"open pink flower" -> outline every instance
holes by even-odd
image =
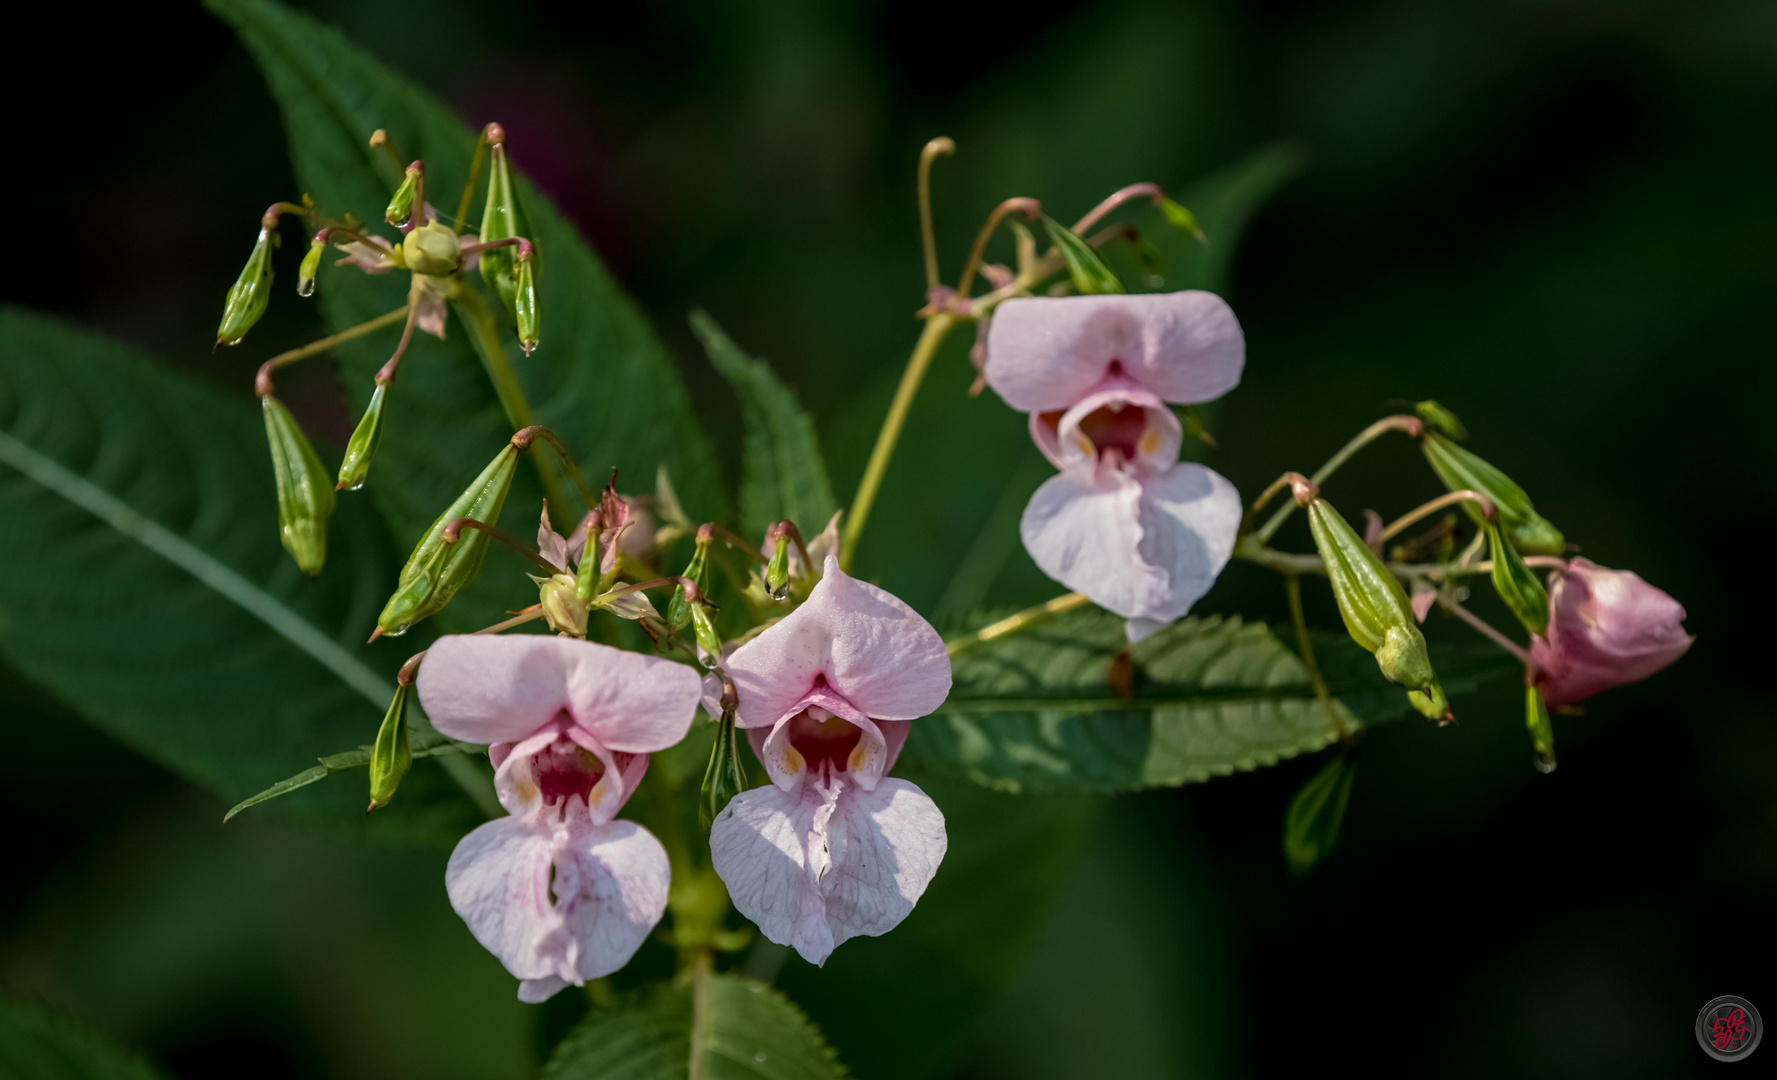
[[[1575,703],[1609,688],[1643,679],[1671,664],[1689,648],[1692,640],[1682,625],[1686,613],[1678,602],[1631,571],[1610,570],[1579,557],[1551,573],[1548,587],[1550,620],[1545,637],[1532,638],[1531,655],[1539,670],[1538,681],[1550,706]]]
[[[943,816],[933,801],[909,781],[885,777],[906,739],[908,721],[932,713],[947,697],[952,679],[947,649],[932,626],[894,595],[845,575],[829,555],[821,581],[798,609],[735,651],[725,664],[738,692],[737,714],[773,783],[738,795],[717,817],[711,833],[712,860],[736,907],[773,942],[794,947],[810,963],[822,964],[837,946],[853,936],[885,934],[908,915],[934,875],[947,847]]]
[[[666,909],[670,874],[668,859],[658,840],[634,822],[613,820],[646,771],[649,753],[671,747],[686,735],[701,691],[693,669],[671,662],[573,639],[538,635],[443,637],[428,650],[416,680],[421,702],[438,730],[452,737],[489,745],[498,797],[511,816],[486,823],[460,841],[446,866],[449,900],[477,939],[520,980],[519,998],[529,1003],[544,1000],[568,984],[581,985],[622,968]]]
[[[1231,555],[1243,509],[1234,485],[1205,466],[1178,460],[1183,428],[1167,403],[1200,403],[1219,397],[1237,385],[1244,363],[1244,334],[1226,302],[1208,292],[1188,291],[1175,294],[1012,299],[1000,305],[991,323],[984,377],[1011,407],[1030,414],[1030,430],[1041,451],[1062,471],[1035,492],[1020,526],[1026,548],[1044,573],[1127,619],[1130,640],[1138,640],[1182,616],[1210,587]]]

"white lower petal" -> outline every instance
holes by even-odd
[[[1020,525],[1025,546],[1040,569],[1057,581],[1088,596],[1094,603],[1135,622],[1129,629],[1133,640],[1183,616],[1214,582],[1231,555],[1242,511],[1238,493],[1226,479],[1196,463],[1180,462],[1163,472],[1139,480],[1125,473],[1102,471],[1094,478],[1064,472],[1048,481],[1031,498]]]
[[[670,863],[662,845],[652,834],[632,821],[618,820],[569,835],[556,859],[554,889],[557,907],[570,940],[568,962],[576,984],[608,975],[623,967],[659,922],[666,908],[670,883]]]
[[[518,817],[506,817],[481,825],[458,842],[448,862],[446,873],[447,893],[454,909],[464,920],[474,937],[520,979],[544,978],[554,973],[555,963],[544,954],[544,942],[553,937],[562,925],[549,891],[555,844],[553,832],[546,826],[530,824]]]
[[[756,924],[769,941],[796,949],[810,963],[821,964],[835,946],[826,918],[825,904],[818,883],[831,864],[824,835],[837,793],[810,780],[791,793],[770,785],[741,792],[715,818],[710,837],[713,868],[725,883],[737,911]]]
[[[937,805],[914,784],[897,778],[884,778],[872,792],[848,785],[841,793],[827,830],[833,866],[821,883],[834,947],[855,936],[878,936],[894,928],[910,914],[937,871],[948,847],[944,818]]]

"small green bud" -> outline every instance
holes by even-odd
[[[1289,802],[1285,818],[1282,846],[1292,874],[1297,877],[1306,876],[1335,849],[1341,838],[1342,821],[1350,796],[1354,775],[1354,759],[1341,751],[1298,790]]]
[[[280,244],[275,220],[270,224],[263,223],[250,256],[235,284],[229,289],[225,302],[225,309],[217,334],[218,345],[236,345],[263,315],[268,306],[273,279],[272,252]]]
[[[280,535],[283,544],[303,571],[311,575],[319,575],[325,562],[327,520],[335,506],[334,487],[325,483],[327,473],[314,449],[289,411],[274,396],[262,396],[262,407],[276,482]]]
[[[300,263],[297,289],[299,296],[306,298],[312,296],[315,290],[316,279],[322,258],[327,246],[324,233],[316,237]]]
[[[385,715],[373,746],[369,766],[370,802],[367,813],[388,804],[411,767],[412,757],[406,714],[409,684],[398,682],[394,697]]]
[[[1490,521],[1486,526],[1492,557],[1491,579],[1496,592],[1530,633],[1540,635],[1546,632],[1549,620],[1548,595],[1542,582],[1526,564],[1515,546],[1503,540],[1501,526]]]
[[[488,124],[486,130],[490,159],[489,186],[480,232],[482,242],[492,242],[517,237],[532,237],[531,224],[521,201],[504,144],[504,132],[499,124]],[[515,266],[519,253],[507,246],[482,252],[479,265],[483,279],[499,296],[509,315],[517,322],[519,318],[517,307],[519,285],[516,279]],[[536,270],[534,265],[531,272],[534,280]],[[522,328],[519,338],[526,339]]]
[[[787,595],[789,580],[789,547],[788,530],[780,525],[773,527],[774,548],[765,572],[765,579],[768,595],[775,600],[781,600]]]
[[[699,603],[691,605],[691,615],[697,646],[712,660],[721,655],[721,640],[706,605]]]
[[[1173,226],[1190,233],[1200,242],[1208,242],[1194,214],[1189,209],[1169,198],[1163,198],[1160,203],[1160,208],[1167,221]]]
[[[1468,434],[1466,428],[1455,414],[1435,400],[1427,400],[1416,403],[1415,413],[1424,423],[1457,441],[1467,440]]]
[[[1429,464],[1449,490],[1472,490],[1488,497],[1497,508],[1499,519],[1510,541],[1523,554],[1560,555],[1565,547],[1564,537],[1551,523],[1537,514],[1524,490],[1496,468],[1439,431],[1427,431],[1421,439],[1421,446]],[[1484,515],[1474,503],[1464,502],[1464,510],[1478,523],[1485,523]]]
[[[1057,221],[1044,214],[1043,224],[1052,242],[1065,260],[1074,284],[1080,293],[1090,295],[1123,293],[1125,289],[1122,284],[1103,262],[1097,253],[1086,241]]]
[[[387,385],[379,384],[374,387],[372,398],[364,414],[349,440],[338,475],[337,488],[344,490],[357,490],[364,484],[381,438]]]
[[[733,707],[725,701],[718,722],[718,729],[714,747],[701,785],[698,806],[699,821],[707,836],[716,817],[734,797],[747,788],[740,754]]]
[[[680,631],[692,622],[692,606],[700,605],[707,592],[707,554],[711,537],[710,530],[700,529],[697,535],[694,553],[682,576],[689,579],[695,584],[698,597],[696,601],[688,599],[683,584],[676,586],[668,605],[667,622],[673,631]]]
[[[538,344],[539,330],[539,314],[535,283],[535,256],[529,242],[520,240],[514,271],[514,312],[518,338],[527,357]]]
[[[455,273],[461,265],[458,235],[447,226],[434,222],[409,231],[404,238],[401,247],[405,267],[415,273],[435,277],[447,277]]]
[[[423,179],[423,164],[416,160],[406,168],[402,182],[393,195],[385,211],[385,222],[398,225],[407,221],[413,215],[416,192]]]
[[[1533,741],[1534,755],[1533,761],[1537,769],[1546,774],[1554,771],[1557,765],[1553,741],[1552,720],[1539,687],[1533,684],[1526,686],[1526,723]]]
[[[589,607],[577,597],[576,578],[566,573],[560,573],[546,579],[538,579],[541,606],[550,629],[556,633],[581,638],[586,637]]]
[[[1408,696],[1410,704],[1420,713],[1429,719],[1438,720],[1447,720],[1451,718],[1447,698],[1439,683],[1434,681],[1422,691],[1417,690],[1409,691]]]
[[[398,637],[414,624],[444,608],[456,592],[475,577],[492,539],[480,530],[464,529],[453,544],[443,537],[448,525],[460,519],[472,519],[492,526],[497,519],[516,470],[519,450],[509,442],[462,494],[441,514],[420,540],[399,575],[397,588],[378,617],[378,633]]]
[[[1435,678],[1427,650],[1406,594],[1398,580],[1334,508],[1316,495],[1306,508],[1313,537],[1325,566],[1340,613],[1349,633],[1358,644],[1374,654],[1383,676],[1411,690],[1423,690],[1435,684]]]

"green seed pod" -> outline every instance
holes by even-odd
[[[337,489],[358,490],[365,482],[373,459],[381,439],[387,385],[379,384],[374,387],[371,401],[350,439],[338,474]]]
[[[1312,534],[1324,562],[1342,619],[1355,642],[1374,654],[1384,677],[1411,690],[1424,690],[1433,685],[1435,678],[1426,647],[1405,592],[1395,577],[1331,505],[1318,496],[1306,507]]]
[[[1103,262],[1095,250],[1080,237],[1060,223],[1045,215],[1042,220],[1050,239],[1065,260],[1075,287],[1083,294],[1117,294],[1125,291],[1122,284]]]
[[[1160,204],[1160,208],[1167,221],[1175,227],[1190,233],[1200,242],[1208,242],[1195,216],[1189,209],[1169,198],[1164,198]]]
[[[667,624],[675,631],[681,630],[691,623],[693,606],[701,604],[703,597],[707,595],[707,553],[710,541],[709,536],[700,529],[693,555],[682,576],[691,580],[695,584],[699,600],[695,601],[688,600],[683,584],[676,586],[668,605],[667,614]]]
[[[1466,440],[1468,436],[1466,428],[1455,414],[1435,400],[1426,400],[1416,403],[1415,410],[1417,416],[1426,424],[1455,440],[1460,441]]]
[[[504,144],[504,133],[499,124],[489,124],[486,129],[490,158],[488,193],[479,238],[488,243],[515,237],[533,237],[530,222],[519,195]],[[512,246],[485,251],[480,255],[479,268],[484,280],[499,296],[510,317],[518,322],[517,301],[519,289],[515,272],[517,253]],[[534,278],[537,269],[533,266],[531,273]],[[533,324],[531,341],[535,341]]]
[[[416,192],[423,178],[423,165],[417,161],[407,167],[401,184],[393,195],[385,211],[385,221],[391,224],[403,224],[413,215]]]
[[[306,298],[312,296],[315,290],[316,279],[322,258],[327,246],[324,240],[317,239],[311,243],[300,264],[297,288],[299,296]]]
[[[787,595],[789,579],[789,564],[788,557],[789,543],[787,530],[780,526],[774,527],[775,540],[773,553],[766,568],[765,579],[768,593],[772,599],[781,600]]]
[[[1491,579],[1496,592],[1530,633],[1539,635],[1546,632],[1549,620],[1548,595],[1542,582],[1526,564],[1515,546],[1503,540],[1501,527],[1496,523],[1489,522],[1486,526],[1492,557]]]
[[[1556,759],[1553,741],[1552,721],[1546,704],[1538,687],[1533,684],[1526,687],[1526,723],[1532,738],[1534,751],[1534,764],[1539,771],[1550,774],[1556,767]]]
[[[378,633],[397,637],[418,622],[442,609],[460,588],[475,578],[492,538],[480,530],[464,529],[454,543],[444,540],[445,527],[464,517],[492,525],[497,519],[516,470],[518,450],[509,442],[458,499],[445,510],[422,537],[399,576],[397,588],[378,617]]]
[[[273,279],[272,252],[280,242],[275,223],[268,226],[262,224],[252,252],[236,283],[229,289],[225,302],[225,309],[217,334],[218,345],[236,345],[261,317],[268,306]]]
[[[369,767],[370,801],[367,813],[388,804],[411,767],[412,756],[406,717],[406,707],[410,686],[398,682],[395,694],[382,722],[372,749]]]
[[[1305,876],[1336,847],[1341,837],[1342,820],[1348,803],[1354,777],[1354,759],[1340,751],[1292,797],[1286,811],[1282,846],[1292,874],[1297,877]]]
[[[718,729],[714,747],[700,789],[698,808],[699,821],[707,836],[716,817],[734,797],[747,788],[739,748],[733,708],[724,708],[718,720]]]
[[[695,634],[695,639],[700,649],[712,660],[721,655],[721,640],[709,613],[707,606],[701,603],[691,604],[691,616]]]
[[[540,318],[535,283],[535,256],[528,244],[520,242],[520,253],[516,258],[514,274],[514,316],[516,321],[517,335],[524,352],[528,356],[538,344]]]
[[[334,487],[325,483],[327,473],[314,449],[288,410],[272,395],[262,397],[263,412],[276,482],[280,535],[283,544],[303,571],[311,575],[319,575],[325,562],[327,520],[335,506]]]
[[[1551,523],[1537,514],[1523,489],[1492,465],[1438,431],[1427,431],[1421,439],[1421,445],[1429,464],[1449,490],[1473,490],[1488,497],[1498,509],[1499,519],[1514,547],[1524,554],[1560,555],[1565,547],[1564,537]],[[1478,523],[1484,524],[1484,516],[1474,503],[1464,502],[1464,510]]]
[[[455,273],[461,265],[458,235],[447,226],[435,222],[412,230],[404,237],[401,247],[405,267],[415,273],[435,277],[447,277]]]

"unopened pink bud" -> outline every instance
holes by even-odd
[[[1642,680],[1669,665],[1690,647],[1692,639],[1682,625],[1686,615],[1679,602],[1630,571],[1611,570],[1578,557],[1549,576],[1549,621],[1546,637],[1533,638],[1531,653],[1546,702],[1551,706],[1575,703],[1612,687]]]

